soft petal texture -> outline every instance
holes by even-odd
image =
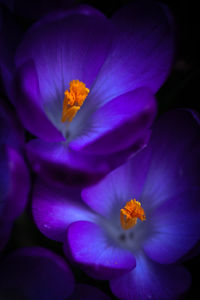
[[[136,257],[136,268],[130,272],[119,278],[115,279],[110,282],[111,289],[114,294],[121,299],[126,300],[145,300],[149,299],[158,300],[170,300],[175,299],[181,294],[186,291],[189,287],[191,280],[190,276],[186,269],[178,265],[162,265],[155,263],[150,260],[144,255],[142,254]]]
[[[68,237],[67,247],[67,251],[69,251],[72,258],[76,263],[81,264],[85,271],[95,277],[103,279],[107,279],[114,278],[123,274],[131,270],[135,267],[135,259],[132,253],[126,250],[121,248],[112,241],[108,236],[106,232],[98,225],[94,223],[85,221],[78,221],[71,224],[68,228],[67,239]]]
[[[39,179],[36,184],[34,188],[33,200],[32,207],[33,215],[35,222],[37,226],[44,235],[52,239],[63,242],[66,238],[67,226],[68,228],[69,224],[78,220],[95,220],[96,216],[80,201],[80,192],[77,188],[65,187],[51,187],[53,186],[44,182]]]
[[[7,293],[11,292],[24,295],[25,299],[34,300],[42,300],[46,299],[51,300],[64,300],[72,293],[74,286],[74,278],[66,262],[60,257],[47,249],[36,247],[31,248],[22,248],[9,255],[9,256],[0,263],[0,293]]]
[[[20,123],[16,116],[16,114],[1,98],[0,100],[0,144],[6,144],[11,146],[15,148],[20,148],[24,143],[24,132]]]
[[[156,102],[150,90],[144,88],[140,88],[120,96],[106,104],[95,112],[87,122],[88,132],[84,134],[70,143],[70,147],[73,149],[80,150],[91,153],[97,153],[102,154],[115,152],[126,148],[134,144],[141,135],[144,135],[145,130],[148,132],[156,113]]]
[[[105,300],[109,300],[110,298],[101,291],[95,287],[84,284],[77,284],[75,290],[72,295],[68,298],[66,299],[69,300]]]
[[[168,12],[166,7],[151,1],[135,1],[137,2],[123,7],[112,16],[112,21],[118,30],[115,35],[111,51],[100,72],[91,94],[93,99],[101,99],[101,103],[108,101],[135,88],[143,86],[149,87],[155,93],[164,82],[169,73],[174,57],[174,29],[172,25],[172,21],[169,17],[170,13]]]
[[[185,254],[198,242],[200,235],[200,208],[199,197],[200,189],[195,190],[197,191],[190,190],[186,193],[181,194],[167,201],[152,214],[151,231],[147,239],[144,244],[144,249],[147,255],[157,262],[166,264],[175,262],[179,259]]]
[[[43,110],[40,91],[39,86],[38,78],[35,67],[33,61],[29,60],[23,65],[18,69],[18,74],[17,78],[15,82],[16,89],[15,90],[15,105],[18,112],[21,120],[24,126],[32,133],[48,141],[61,141],[65,139],[62,135],[50,121],[45,114]]]
[[[0,217],[2,222],[14,221],[24,210],[28,199],[28,195],[30,187],[30,183],[29,172],[24,160],[21,155],[17,151],[12,148],[7,146],[5,147],[6,155],[6,162],[3,166],[8,169],[3,172],[1,169],[1,173],[2,172],[8,174],[8,182],[6,182],[7,190],[4,196],[1,195],[1,202],[3,202],[3,206],[0,211]]]
[[[15,19],[7,9],[0,4],[0,78],[2,79],[4,86],[4,88],[7,94],[11,101],[13,100],[12,97],[12,85],[14,66],[14,57],[16,49],[21,39],[22,33],[22,31]]]
[[[200,133],[199,118],[194,112],[186,110],[173,110],[163,115],[155,124],[150,142],[147,151],[151,152],[151,163],[149,167],[148,175],[146,179],[141,197],[141,201],[146,202],[150,208],[155,208],[165,201],[182,195],[183,201],[188,201],[188,191],[195,189],[199,187],[200,149]]]
[[[28,61],[33,60],[38,78],[40,94],[40,102],[43,109],[53,123],[63,132],[66,124],[61,123],[62,107],[64,96],[64,92],[69,86],[70,80],[78,79],[86,84],[89,89],[102,65],[109,50],[112,30],[110,22],[102,15],[98,15],[70,14],[66,11],[66,17],[59,18],[52,17],[52,22],[41,22],[40,26],[34,26],[29,30],[18,49],[16,57],[16,65],[19,67]],[[29,86],[29,82],[21,88],[22,95],[24,89],[28,91],[27,97],[31,98],[33,91]],[[34,132],[35,135],[40,136],[39,130],[38,133]],[[35,112],[32,117],[35,118]]]

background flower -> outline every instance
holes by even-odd
[[[148,146],[128,162],[108,175],[96,185],[83,190],[82,197],[89,207],[79,201],[75,193],[67,188],[60,189],[51,187],[40,180],[36,185],[33,200],[33,215],[39,229],[48,237],[64,243],[64,253],[85,270],[89,275],[102,279],[110,279],[110,285],[113,293],[122,299],[147,299],[147,297],[154,299],[175,299],[189,287],[190,277],[187,271],[179,265],[181,259],[199,240],[200,234],[199,230],[200,226],[199,179],[199,166],[200,160],[199,153],[199,119],[195,113],[181,110],[166,113],[154,126],[151,140]],[[142,222],[138,221],[134,228],[126,231],[121,228],[120,221],[120,210],[133,196],[141,203],[146,215],[146,221]],[[70,193],[74,193],[73,199]]]
[[[0,99],[0,169],[0,241],[0,250],[4,246],[8,239],[14,221],[24,210],[28,199],[28,195],[30,187],[30,183],[29,172],[27,168],[26,164],[23,158],[21,149],[24,143],[24,134],[20,124],[16,117],[5,103]]]
[[[27,154],[34,170],[42,176],[54,182],[67,181],[71,183],[78,182],[81,177],[81,182],[87,181],[89,177],[94,179],[104,175],[125,161],[131,155],[146,146],[150,133],[150,127],[156,114],[156,103],[153,95],[162,85],[169,73],[174,56],[174,44],[173,25],[169,17],[169,13],[165,7],[150,2],[145,4],[136,3],[121,9],[109,20],[102,14],[93,8],[87,7],[87,11],[82,7],[49,16],[35,24],[26,34],[16,54],[16,64],[18,71],[16,82],[16,95],[15,104],[24,125],[28,130],[39,138],[31,141],[27,144]],[[70,81],[79,79],[90,91],[83,105],[71,122],[61,122],[63,107],[64,91],[69,88]]]
[[[0,295],[3,299],[36,300],[34,299],[42,300],[46,299],[51,300],[80,300],[82,299],[89,300],[95,299],[100,300],[109,300],[110,298],[96,288],[94,287],[82,284],[77,284],[75,287],[74,277],[69,267],[63,258],[44,248],[38,247],[29,247],[25,248],[21,248],[10,254],[0,262]]]

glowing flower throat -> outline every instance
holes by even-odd
[[[63,108],[61,121],[64,122],[69,121],[67,122],[71,122],[80,108],[84,102],[90,90],[87,88],[86,87],[84,83],[78,80],[72,80],[71,82],[70,80],[70,85],[69,90],[66,90],[64,94],[65,94],[64,100],[63,103]]]
[[[145,215],[144,210],[141,206],[141,203],[135,199],[132,199],[128,202],[127,202],[124,208],[120,210],[120,219],[121,225],[124,230],[127,230],[134,226],[137,222],[137,218],[138,218],[142,221],[146,220],[146,216]]]

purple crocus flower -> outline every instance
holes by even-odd
[[[0,167],[0,235],[0,249],[2,249],[9,237],[10,232],[14,221],[23,211],[25,207],[27,202],[30,185],[29,174],[26,164],[24,160],[20,149],[24,144],[24,136],[23,131],[18,121],[15,116],[0,98]]]
[[[99,300],[109,300],[109,298],[96,288],[81,284],[77,284],[75,287],[74,277],[65,260],[47,249],[39,247],[32,247],[28,248],[21,248],[9,255],[0,262],[0,297],[6,297],[6,299],[25,300],[42,300],[46,299],[51,300],[92,300],[94,299]]]
[[[93,8],[82,6],[76,9],[47,16],[32,27],[25,36],[16,54],[16,65],[17,69],[16,84],[16,99],[15,103],[24,126],[38,138],[27,143],[28,157],[32,164],[34,170],[42,176],[55,181],[76,182],[75,175],[83,181],[104,175],[124,162],[131,155],[146,146],[150,133],[149,129],[155,116],[156,110],[156,103],[153,95],[161,86],[169,73],[173,58],[174,50],[173,32],[171,19],[165,6],[149,2],[145,4],[136,3],[120,9],[110,20]]]
[[[109,174],[100,182],[82,190],[82,197],[85,204],[78,200],[78,196],[71,189],[54,187],[39,180],[36,185],[33,200],[33,213],[35,221],[38,227],[47,237],[64,243],[64,250],[67,255],[90,275],[100,279],[109,279],[112,292],[122,300],[174,299],[186,290],[190,283],[190,275],[180,264],[180,260],[198,241],[200,237],[200,203],[199,198],[200,136],[199,119],[193,111],[177,110],[166,113],[155,123],[149,145],[125,164]]]

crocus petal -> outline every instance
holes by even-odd
[[[15,83],[16,88],[15,93],[15,105],[18,112],[21,120],[24,126],[32,133],[48,141],[61,141],[65,139],[62,135],[50,121],[45,114],[43,110],[39,85],[38,76],[34,64],[32,60],[28,61],[18,69],[18,74],[17,79]]]
[[[154,212],[152,216],[151,232],[149,234],[144,244],[144,249],[146,253],[149,257],[157,262],[166,264],[175,262],[179,259],[185,254],[196,244],[199,239],[200,233],[200,209],[199,196],[200,188],[195,191],[191,190],[167,201],[157,209]]]
[[[92,95],[94,99],[101,99],[104,103],[135,88],[143,86],[149,87],[153,92],[157,91],[163,83],[168,75],[172,64],[174,53],[174,28],[172,28],[172,21],[165,6],[157,4],[153,1],[145,2],[136,1],[138,2],[123,7],[113,16],[112,21],[118,30],[114,39],[113,46],[106,61],[103,66],[92,91]]]
[[[43,22],[29,30],[18,49],[16,57],[16,64],[18,68],[28,60],[33,60],[38,75],[39,87],[41,95],[40,99],[43,109],[54,124],[62,130],[65,125],[61,121],[64,95],[64,91],[69,88],[69,84],[71,80],[77,79],[85,83],[89,89],[104,61],[110,47],[111,33],[111,23],[102,15],[98,15],[70,14],[66,11],[66,17],[59,18],[52,17],[52,22]],[[32,97],[34,90],[29,87],[30,83],[28,83],[29,92],[27,96]]]
[[[151,140],[147,148],[147,151],[151,152],[151,162],[141,198],[141,201],[153,209],[165,201],[181,194],[183,198],[188,195],[188,191],[199,186],[200,150],[200,133],[199,120],[196,114],[191,111],[183,110],[174,110],[165,114],[156,122],[152,132]],[[188,199],[182,200],[187,201]]]
[[[17,151],[10,147],[5,147],[7,164],[6,165],[8,174],[7,191],[3,198],[0,200],[4,202],[3,208],[2,206],[0,213],[1,221],[10,222],[14,221],[24,210],[28,199],[28,195],[30,187],[30,183],[29,172],[22,156]],[[5,172],[4,175],[5,177]]]
[[[33,248],[22,248],[11,254],[0,263],[0,292],[8,292],[6,293],[13,292],[24,295],[25,299],[34,300],[36,299],[41,300],[45,299],[52,300],[64,299],[72,293],[74,286],[74,278],[66,262],[59,256],[44,248],[35,247]]]
[[[147,89],[141,88],[120,96],[106,104],[94,113],[88,121],[88,129],[87,134],[81,136],[70,143],[70,147],[76,150],[80,150],[91,153],[97,153],[102,154],[115,152],[126,148],[133,144],[147,129],[147,132],[153,121],[156,111],[156,103],[152,93]]]
[[[74,292],[73,293],[67,300],[103,300],[110,300],[110,298],[101,291],[95,287],[84,284],[77,284]]]
[[[19,148],[23,145],[25,140],[24,133],[24,132],[21,125],[19,121],[16,117],[16,113],[12,111],[10,107],[1,99],[0,100],[0,144],[6,144],[15,148]]]
[[[68,239],[66,248],[68,249],[73,260],[84,268],[84,270],[95,277],[105,279],[114,278],[123,274],[131,270],[135,267],[135,259],[132,253],[126,250],[121,248],[112,242],[111,238],[109,238],[106,232],[97,225],[93,223],[86,221],[78,221],[69,225],[67,235]]]
[[[140,136],[136,142],[126,149],[109,155],[93,155],[78,151],[74,151],[68,147],[67,143],[50,143],[37,139],[30,141],[26,146],[27,155],[34,171],[42,177],[47,179],[47,180],[57,184],[64,183],[62,184],[78,185],[82,186],[96,182],[111,170],[122,164],[131,156],[146,146],[150,136],[150,132],[144,132],[144,136]]]
[[[95,220],[96,216],[80,201],[80,191],[76,188],[64,187],[66,188],[56,187],[51,187],[53,186],[44,182],[39,179],[34,188],[33,200],[32,205],[33,216],[36,224],[41,232],[46,236],[54,240],[63,242],[66,237],[66,231],[69,224],[78,220]]]
[[[159,300],[170,300],[175,299],[181,294],[186,291],[189,287],[191,280],[190,276],[186,269],[178,265],[161,265],[153,262],[143,255],[141,255],[136,257],[136,268],[123,276],[116,279],[111,280],[110,285],[112,291],[115,295],[121,299],[126,300],[144,300],[148,299]]]
[[[108,162],[98,158],[98,156],[94,156],[86,154],[79,153],[69,149],[67,144],[61,143],[48,143],[38,139],[36,139],[29,142],[26,147],[28,157],[31,163],[34,170],[40,175],[52,181],[59,182],[82,185],[90,181],[92,176],[97,180],[99,175],[106,174],[109,170],[109,166]]]
[[[33,31],[33,28],[37,28],[37,27],[50,22],[51,23],[54,19],[55,21],[63,18],[67,18],[65,17],[68,16],[76,14],[99,16],[104,16],[101,12],[93,7],[86,4],[79,4],[67,10],[57,10],[50,13],[49,13],[42,18],[37,21],[33,26],[32,29]]]

